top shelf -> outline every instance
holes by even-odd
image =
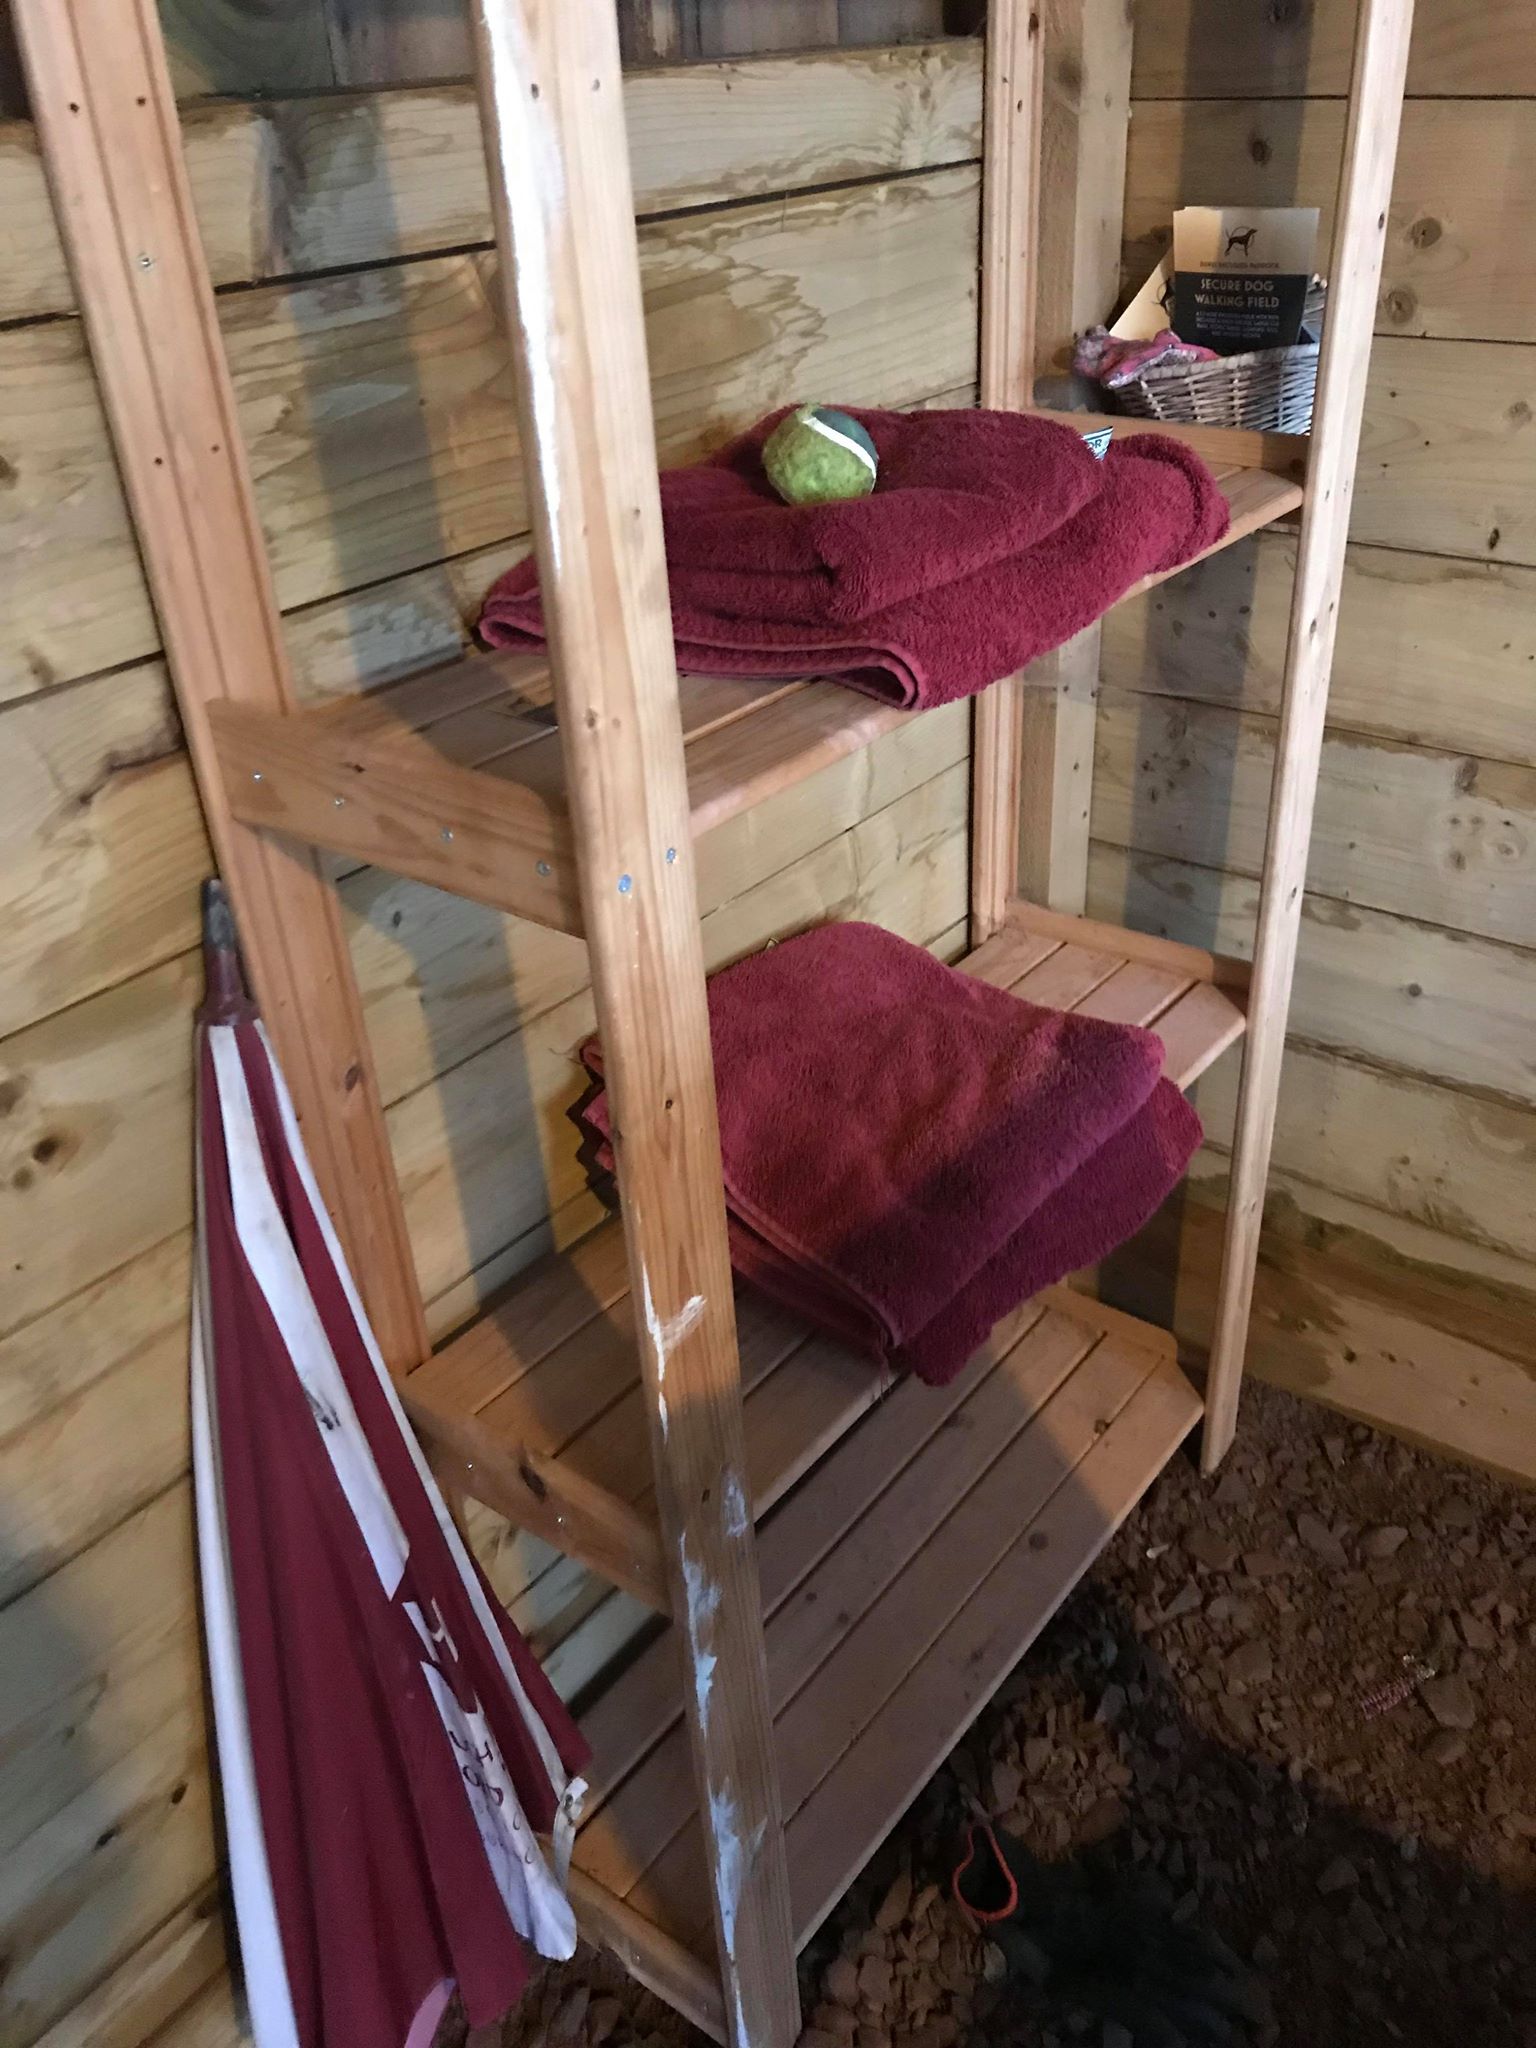
[[[224,702],[211,707],[211,721],[231,810],[239,820],[562,930],[582,932],[577,863],[547,665],[541,658],[475,654],[355,700],[281,715]],[[694,839],[917,716],[826,680],[771,683],[686,675],[679,684]],[[1232,511],[1225,547],[1297,509],[1304,490],[1290,475],[1304,444],[1289,438],[1193,428],[1178,433],[1210,462]],[[1133,586],[1121,603],[1167,579],[1156,575]],[[1079,429],[1093,426],[1097,415],[1060,415]],[[1116,432],[1147,431],[1146,423],[1115,420]]]

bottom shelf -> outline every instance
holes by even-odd
[[[854,1427],[759,1528],[759,1550],[780,1789],[797,1941],[804,1943],[1198,1420],[1202,1404],[1177,1367],[1169,1337],[1060,1289],[1012,1316],[954,1384],[942,1391],[903,1381]],[[576,1844],[576,1868],[671,1940],[706,1956],[711,1952],[709,1886],[681,1705],[679,1643],[665,1629],[584,1717],[594,1751],[593,1806]]]

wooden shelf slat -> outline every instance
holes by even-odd
[[[581,931],[577,866],[546,663],[529,657],[478,654],[357,699],[281,715],[231,703],[212,706],[212,728],[231,811],[238,820],[569,932]],[[829,681],[755,683],[744,679],[688,676],[679,683],[694,839],[918,716]],[[1213,463],[1231,508],[1232,526],[1217,551],[1298,507],[1304,492],[1288,475],[1223,461],[1224,430],[1188,430]],[[1227,436],[1256,459],[1282,437]],[[1159,574],[1136,585],[1122,603],[1166,579]]]
[[[909,1671],[786,1824],[796,1938],[802,1945],[814,1933],[863,1863],[1057,1609],[1199,1419],[1202,1404],[1171,1360],[1158,1361],[1026,1529],[1021,1529],[990,1574]],[[1136,1353],[1117,1350],[1114,1363],[1127,1382],[1136,1376]],[[933,1546],[938,1580],[947,1561],[942,1535]]]
[[[418,1430],[452,1456],[462,1486],[664,1613],[669,1605],[657,1545],[634,1322],[620,1225],[614,1222],[524,1276],[506,1299],[407,1378],[402,1393]],[[1167,1075],[1185,1087],[1244,1030],[1243,964],[1187,946],[1015,903],[1003,928],[963,963],[965,970],[1037,1003],[1150,1027],[1164,1040]],[[756,1516],[764,1515],[883,1399],[889,1376],[748,1288],[741,1290],[737,1309],[749,1487]]]

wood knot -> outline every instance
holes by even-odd
[[[1441,239],[1443,231],[1441,223],[1432,217],[1427,217],[1414,222],[1409,231],[1409,238],[1415,248],[1424,249],[1432,247]]]

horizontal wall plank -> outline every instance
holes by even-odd
[[[221,1974],[182,2008],[153,2037],[145,2048],[248,2048],[253,2040],[246,2011],[236,1998],[232,1979],[226,1974]]]
[[[1525,946],[1536,946],[1536,770],[1531,769],[1334,733],[1325,740],[1307,882],[1315,894]],[[1273,719],[1106,689],[1098,718],[1092,828],[1094,837],[1117,846],[1253,876],[1260,871],[1275,739]]]
[[[144,1743],[90,1781],[16,1851],[0,1912],[0,1928],[16,1961],[0,1994],[0,2038],[9,2043],[31,2042],[39,2029],[71,2010],[82,1988],[142,1942],[208,1878],[213,1850],[212,1792],[205,1758],[201,1690],[194,1684]]]
[[[829,44],[838,41],[838,0],[701,0],[697,6],[696,45],[701,55],[723,55],[761,47]]]
[[[1536,1107],[1536,952],[1309,894],[1305,896],[1290,1026],[1292,1037],[1457,1086],[1482,1090]],[[1243,958],[1251,957],[1258,909],[1258,883],[1247,877],[1095,843],[1089,861],[1089,914]]]
[[[0,1042],[0,1100],[7,1108],[0,1130],[0,1240],[6,1247],[6,1284],[0,1302],[0,1329],[14,1329],[185,1228],[190,1214],[192,1014],[201,996],[201,961],[187,954]]]
[[[1536,767],[1536,570],[1355,545],[1347,555],[1329,707],[1330,723],[1353,731]],[[1136,602],[1115,608],[1104,621],[1100,674],[1108,685],[1271,714],[1278,713],[1295,561],[1295,537],[1271,531],[1209,557]]]
[[[186,109],[182,131],[198,220],[214,281],[220,287],[483,245],[493,241],[477,102],[466,84]],[[958,40],[902,49],[807,54],[634,72],[625,78],[625,106],[637,210],[649,214],[954,163],[980,154],[980,49]],[[75,303],[30,123],[0,124],[0,320],[65,312]]]
[[[1522,229],[1536,211],[1536,101],[1413,100],[1405,106],[1384,260],[1377,326],[1396,335],[1536,341],[1536,269],[1526,260]],[[1325,271],[1343,133],[1344,105],[1338,100],[1157,100],[1136,105],[1130,130],[1124,231],[1127,283],[1138,285],[1170,243],[1173,210],[1190,202],[1236,205],[1318,205],[1322,214],[1318,267]]]
[[[335,82],[324,11],[318,0],[203,0],[157,0],[175,92],[179,98],[226,93],[283,92],[328,88]]]
[[[1414,1075],[1386,1072],[1344,1056],[1292,1045],[1285,1058],[1273,1156],[1278,1171],[1310,1181],[1372,1207],[1536,1264],[1536,1111],[1437,1086]],[[1214,1145],[1226,1151],[1235,1111],[1238,1061],[1218,1061],[1197,1084],[1195,1099]]]
[[[755,51],[869,41],[888,42],[907,35],[933,35],[942,31],[948,10],[941,0],[620,0],[619,29],[626,62],[647,62],[661,56],[734,56]],[[333,47],[338,73],[346,80],[386,82],[467,72],[472,64],[467,25],[460,9],[423,8],[420,0],[322,0],[333,29]]]
[[[504,341],[498,324],[491,256],[445,257],[303,285],[264,287],[221,300],[221,317],[281,602],[287,609],[523,532],[526,506]],[[974,168],[668,222],[641,235],[659,449],[667,462],[694,460],[773,403],[810,389],[903,405],[966,382],[974,373],[978,184]],[[13,474],[0,511],[0,558],[7,562],[11,632],[0,665],[0,695],[16,695],[154,652],[156,633],[82,340],[74,324],[41,324],[0,334],[0,401],[15,420],[6,453]]]
[[[1258,1377],[1456,1459],[1473,1462],[1526,1483],[1536,1483],[1536,1359],[1498,1349],[1498,1335],[1515,1327],[1515,1316],[1494,1313],[1490,1290],[1458,1288],[1453,1271],[1412,1267],[1371,1234],[1375,1219],[1360,1211],[1362,1227],[1329,1233],[1323,1245],[1267,1227],[1262,1243],[1247,1358]],[[1209,1182],[1116,1256],[1099,1275],[1104,1296],[1133,1312],[1172,1321],[1186,1354],[1199,1357],[1209,1346],[1221,1250],[1223,1188]],[[1509,1304],[1531,1329],[1536,1298]],[[1455,1241],[1445,1241],[1448,1258],[1457,1257]]]
[[[1266,1232],[1323,1253],[1336,1262],[1368,1274],[1374,1286],[1412,1298],[1413,1313],[1442,1328],[1476,1333],[1477,1341],[1536,1368],[1536,1297],[1529,1260],[1352,1199],[1305,1178],[1276,1170],[1271,1176],[1266,1209]],[[1192,1166],[1191,1187],[1203,1200],[1223,1201],[1229,1160],[1215,1145],[1206,1145]]]
[[[0,707],[0,922],[7,934],[6,973],[0,984],[0,1037],[191,948],[198,940],[197,887],[212,863],[165,665],[154,659]],[[470,648],[472,626],[484,589],[530,545],[523,538],[506,541],[287,615],[285,627],[299,697],[311,702],[338,697],[455,659]]]
[[[6,931],[5,972],[0,981],[0,1037],[189,947],[196,940],[196,885],[213,865],[167,677],[157,662],[0,707],[0,926]]]
[[[159,2030],[176,2019],[192,2002],[205,1995],[227,1964],[219,1895],[211,1886],[174,1914],[38,2041],[37,2048],[143,2048],[148,2041],[166,2039]]]
[[[186,1468],[189,1456],[187,1411],[189,1236],[183,1229],[0,1341],[0,1498],[6,1502],[6,1545],[0,1561],[0,1605],[15,1597],[162,1493]]]
[[[200,1684],[198,1651],[192,1624],[193,1553],[189,1486],[178,1485],[121,1523],[105,1539],[0,1612],[0,1726],[7,1766],[0,1788],[0,1847],[9,1868],[17,1847],[76,1797],[93,1772],[136,1750]]]
[[[1536,348],[1511,344],[1425,341],[1378,335],[1373,348],[1351,524],[1354,541],[1504,562],[1536,564]]]
[[[214,1856],[201,1722],[201,1669],[194,1610],[189,1488],[181,1482],[0,1614],[0,1747],[7,1761],[0,1785],[0,1936],[13,1963],[0,1990],[0,2039],[32,2041],[208,1882]]]
[[[1274,0],[1134,0],[1135,25],[1133,91],[1138,98],[1200,98],[1343,95],[1348,90],[1356,7],[1353,0],[1308,0],[1300,6],[1277,6]],[[1536,47],[1525,0],[1417,0],[1408,74],[1409,95],[1468,96],[1536,95]]]

